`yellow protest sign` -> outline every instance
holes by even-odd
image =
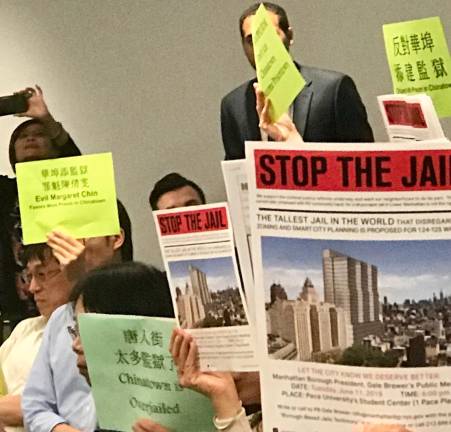
[[[277,121],[281,115],[287,112],[290,106],[296,97],[305,85],[305,81],[293,61],[288,51],[277,32],[265,7],[261,4],[254,17],[252,23],[252,37],[257,76],[260,88],[271,102],[271,107],[270,116],[273,121]]]
[[[407,94],[426,93],[432,98],[439,117],[446,117],[451,116],[451,60],[442,24],[439,17],[429,18],[383,25],[383,29],[386,51],[395,93]]]
[[[113,162],[111,153],[98,154],[20,163],[16,164],[16,169],[20,210],[24,244],[47,242],[46,234],[55,229],[61,229],[77,238],[83,238],[118,234],[120,230],[119,225],[113,167]]]
[[[1,368],[0,369],[0,396],[3,396],[8,394],[3,372]]]

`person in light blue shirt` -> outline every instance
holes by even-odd
[[[61,430],[67,430],[94,431],[96,427],[96,416],[95,407],[90,388],[86,381],[79,373],[76,363],[76,356],[71,349],[72,339],[66,327],[73,325],[74,319],[72,304],[67,304],[58,308],[52,315],[47,325],[43,338],[42,344],[34,363],[22,396],[22,407],[26,428],[31,432],[47,432]]]
[[[66,304],[54,311],[47,325],[41,346],[32,368],[22,396],[22,408],[25,427],[30,432],[93,432],[96,428],[96,418],[95,407],[90,388],[86,381],[79,373],[76,362],[76,356],[72,350],[72,338],[68,329],[74,325],[74,313],[72,304]],[[49,235],[48,244],[70,278],[75,282],[87,272],[104,264],[132,260],[131,225],[127,214],[122,205],[118,202],[121,231],[119,235],[92,238],[79,241],[59,232],[54,232]]]

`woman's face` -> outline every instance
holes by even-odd
[[[72,349],[77,356],[77,366],[81,375],[83,375],[87,381],[90,386],[90,381],[84,351],[82,346],[80,337],[78,329],[78,317],[80,314],[85,312],[82,301],[82,297],[79,297],[76,303],[75,308],[75,314],[76,318],[75,331],[70,333],[74,336],[73,337]]]
[[[19,134],[14,144],[15,153],[17,162],[22,162],[47,159],[55,158],[57,156],[57,152],[54,148],[50,139],[44,128],[44,126],[38,123],[33,123],[24,127]]]

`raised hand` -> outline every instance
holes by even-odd
[[[46,103],[45,103],[42,90],[40,86],[36,85],[35,87],[29,87],[17,93],[22,93],[27,95],[28,108],[26,112],[16,114],[16,116],[25,117],[23,116],[39,119],[47,119],[50,115]]]
[[[254,83],[254,88],[256,96],[256,108],[259,118],[259,127],[268,134],[269,137],[276,141],[292,141],[301,142],[303,141],[301,136],[297,130],[295,125],[289,115],[285,113],[275,122],[273,122],[270,116],[270,111],[271,101],[265,97],[263,91],[259,88],[258,83]]]
[[[75,283],[86,273],[85,248],[84,242],[76,239],[69,235],[56,230],[55,230],[47,235],[48,240],[47,243],[51,248],[55,257],[59,262],[69,281]]]
[[[169,350],[174,360],[178,373],[180,385],[197,391],[207,396],[211,399],[217,418],[227,418],[235,416],[241,408],[241,402],[238,396],[236,387],[231,373],[225,372],[201,372],[199,368],[199,358],[197,345],[189,333],[181,329],[174,329],[171,338]]]

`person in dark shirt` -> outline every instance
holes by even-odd
[[[9,320],[12,327],[23,318],[34,314],[34,308],[28,297],[28,287],[23,276],[23,266],[21,262],[22,244],[20,217],[18,208],[17,189],[16,179],[0,174],[0,194],[2,201],[0,208],[0,311],[2,315],[2,322]],[[45,102],[41,88],[37,85],[34,89],[30,87],[24,90],[28,96],[28,111],[17,115],[21,117],[30,117],[30,119],[20,124],[12,133],[9,145],[9,159],[14,172],[16,163],[22,162],[80,155],[80,151],[72,139],[64,129],[61,124],[54,119]],[[0,343],[2,338],[0,331]]]

